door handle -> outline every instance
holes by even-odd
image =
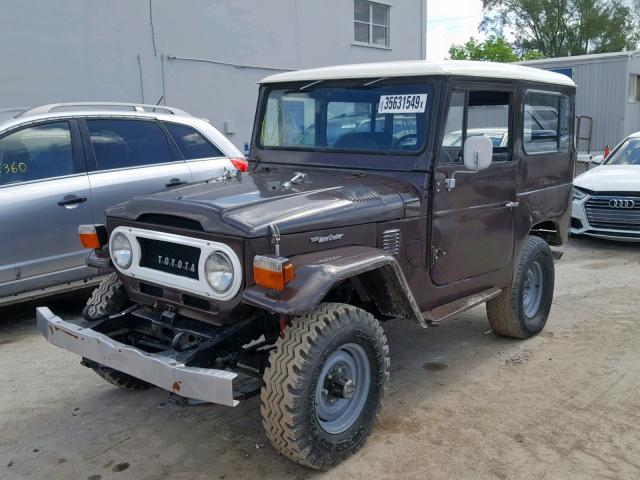
[[[165,184],[165,187],[169,188],[184,185],[188,183],[178,178],[172,178],[169,182]]]
[[[512,209],[519,206],[520,204],[520,202],[514,201],[510,201],[505,204],[506,207]]]
[[[63,200],[57,202],[58,205],[64,207],[68,207],[82,203],[87,201],[87,197],[83,197],[74,195],[68,195],[63,198]]]

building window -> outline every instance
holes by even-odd
[[[384,47],[389,47],[389,6],[384,4],[377,3],[366,0],[354,0],[354,41],[361,44]]]
[[[629,102],[640,102],[640,75],[636,74],[631,74],[629,78]]]

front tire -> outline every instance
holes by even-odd
[[[301,464],[315,469],[326,470],[350,456],[363,446],[375,423],[381,406],[389,374],[389,351],[386,337],[378,321],[366,311],[349,305],[337,303],[323,303],[310,313],[293,318],[269,358],[269,364],[264,374],[264,385],[261,392],[261,413],[267,437],[278,451]]]
[[[539,237],[529,236],[521,256],[517,270],[511,285],[507,288],[497,297],[487,302],[487,314],[489,322],[494,332],[503,336],[521,339],[528,338],[540,332],[545,326],[550,310],[553,298],[555,276],[555,272],[552,252],[547,243]]]

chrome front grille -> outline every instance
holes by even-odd
[[[640,195],[636,194],[614,194],[596,195],[590,198],[585,204],[585,210],[589,224],[595,228],[612,230],[631,231],[640,231]]]
[[[400,247],[401,237],[399,229],[391,229],[383,232],[383,237],[382,241],[383,251],[390,255],[398,255],[400,252]]]

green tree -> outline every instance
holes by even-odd
[[[640,39],[639,24],[638,0],[483,0],[484,16],[481,26],[482,30],[500,34],[507,30],[515,38],[514,47],[521,52],[539,51],[545,57],[553,57],[610,52],[635,49]]]
[[[491,35],[484,42],[480,42],[472,37],[465,43],[461,45],[452,45],[449,49],[449,55],[452,60],[474,60],[500,62],[504,63],[535,59],[543,57],[540,53],[534,50],[522,53],[517,51],[501,36]]]

